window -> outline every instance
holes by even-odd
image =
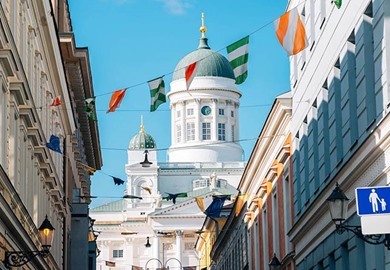
[[[262,227],[263,249],[263,250],[267,250],[268,248],[268,228],[267,215],[267,211],[265,210],[263,210],[262,221],[263,226]],[[264,269],[267,269],[268,267],[269,258],[268,257],[268,252],[265,252],[264,257],[264,261],[263,259],[264,265]]]
[[[202,123],[202,139],[205,140],[210,140],[211,138],[211,123]]]
[[[123,258],[123,250],[113,250],[113,258]]]
[[[234,111],[231,111],[231,117],[234,117]]]
[[[218,140],[223,141],[225,141],[226,137],[225,139],[225,124],[223,123],[218,123]]]
[[[219,115],[224,115],[224,109],[221,109],[220,107],[219,111]]]
[[[176,125],[176,133],[177,143],[180,143],[181,141],[181,134],[182,136],[181,132],[182,134],[181,129],[181,125]]]
[[[274,190],[272,201],[272,227],[273,227],[272,232],[272,236],[274,251],[278,256],[279,244],[279,222],[277,196],[276,190],[275,192]]]
[[[188,110],[187,108],[187,116],[191,116],[194,115],[194,109],[193,108],[189,108]]]
[[[181,111],[179,110],[175,113],[177,113],[177,118],[180,118],[181,116]]]
[[[195,123],[187,123],[187,141],[195,140]]]
[[[235,132],[234,128],[235,128],[233,124],[231,127],[231,141],[233,141],[234,143],[235,139]]]

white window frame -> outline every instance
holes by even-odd
[[[209,122],[202,122],[202,140],[211,140],[211,123]]]
[[[187,141],[194,141],[195,139],[195,123],[193,122],[187,122],[186,127]]]
[[[187,111],[187,116],[193,116],[194,114],[194,109],[192,108],[188,108]]]
[[[218,140],[221,141],[226,141],[226,130],[225,123],[218,123]]]
[[[182,125],[178,124],[176,126],[176,137],[177,143],[180,143],[182,138],[182,135],[181,126]]]
[[[123,249],[114,249],[112,252],[112,257],[115,258],[121,258],[125,257],[122,255],[124,255],[123,253]]]

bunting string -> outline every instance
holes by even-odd
[[[254,35],[258,32],[279,20],[282,17],[278,17],[268,22],[251,32],[246,36],[249,37]],[[120,89],[129,91],[130,90],[139,86],[149,83],[151,81],[144,81],[129,86],[120,88]],[[220,52],[227,49],[227,48],[232,45],[229,45],[215,51],[212,51],[212,54],[211,54],[200,59],[196,62],[204,61],[203,60],[213,55],[213,53],[219,53]],[[176,69],[173,71],[168,72],[160,76],[159,78],[162,78],[166,76],[171,75],[175,72],[182,70],[187,69],[187,67],[181,67],[183,68]],[[116,92],[121,90],[117,90],[113,91],[107,92],[96,95],[95,94],[95,98],[104,96],[108,95],[112,95]],[[299,3],[291,10],[296,10],[299,6],[305,3],[305,1],[303,1]],[[84,98],[86,99],[74,100],[77,102],[85,101],[88,97]],[[56,98],[53,100],[54,104],[58,97],[54,97]],[[41,105],[40,107],[36,107],[36,109],[41,109],[42,107]],[[49,106],[53,106],[52,104],[48,105]],[[337,6],[339,8],[340,8],[338,4]],[[287,11],[284,15],[288,13]],[[136,110],[131,110],[134,111],[138,111]],[[339,0],[336,1],[339,2]],[[340,5],[341,7],[341,2]]]

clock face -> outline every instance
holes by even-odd
[[[204,115],[209,115],[211,112],[211,108],[208,106],[203,106],[201,110],[201,113]]]

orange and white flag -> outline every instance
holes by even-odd
[[[188,66],[185,71],[185,78],[187,89],[188,91],[189,89],[191,84],[196,75],[196,72],[199,64],[198,62],[194,62]]]
[[[112,96],[109,103],[109,108],[107,112],[107,113],[112,112],[114,112],[119,106],[121,102],[125,95],[127,88],[123,88],[125,89],[115,91],[112,95]]]
[[[295,8],[283,14],[281,17],[274,21],[274,25],[276,29],[276,34],[279,41],[282,46],[287,52],[290,55],[294,55],[300,52],[305,49],[308,45],[308,40],[307,40],[305,28],[302,22],[297,8]]]
[[[56,96],[53,100],[50,106],[57,106],[61,105],[61,100],[60,96]]]

